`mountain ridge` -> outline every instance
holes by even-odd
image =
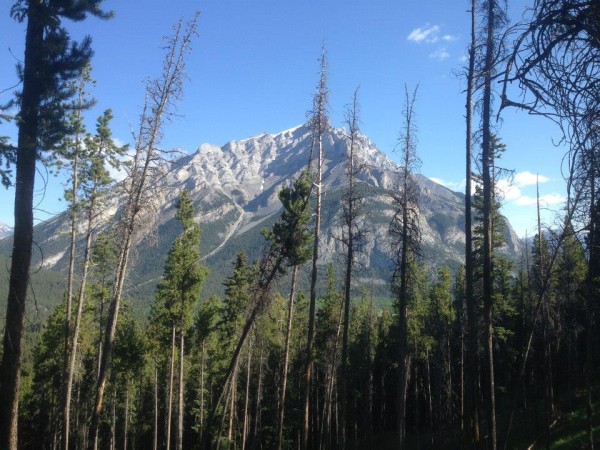
[[[160,197],[156,199],[159,213],[156,232],[148,234],[137,242],[129,279],[128,292],[135,297],[148,297],[160,278],[168,249],[180,230],[174,216],[174,204],[181,189],[188,189],[196,208],[196,216],[203,228],[201,249],[204,263],[212,268],[206,292],[218,292],[237,252],[244,249],[251,259],[259,256],[263,243],[260,229],[273,225],[281,208],[277,195],[282,187],[288,185],[307,166],[312,144],[312,133],[306,125],[300,125],[275,134],[263,133],[240,140],[232,140],[221,146],[202,143],[194,153],[182,156],[170,164],[162,180],[164,188]],[[367,240],[358,258],[358,277],[373,280],[379,285],[386,285],[390,271],[390,244],[387,231],[393,212],[389,196],[398,183],[398,166],[374,145],[367,136],[361,135],[358,140],[357,160],[363,167],[359,176],[366,198],[361,225],[367,230]],[[445,264],[455,266],[462,263],[464,256],[464,196],[449,189],[421,175],[415,175],[420,193],[419,225],[421,229],[424,260],[428,266],[435,267]],[[322,265],[337,260],[343,249],[336,236],[341,236],[341,223],[337,213],[345,182],[345,160],[348,144],[344,129],[332,128],[325,133],[323,141],[325,150],[323,219],[322,228]],[[58,270],[66,269],[68,222],[66,212],[36,226],[36,239],[44,251],[44,266]],[[104,210],[104,219],[108,225],[118,213],[118,196],[114,196]],[[519,243],[515,234],[509,228],[506,253],[518,255]],[[149,246],[150,235],[157,237],[157,245]]]

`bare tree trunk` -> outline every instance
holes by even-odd
[[[430,361],[429,354],[430,353],[426,352],[426,358],[427,380],[427,392],[429,413],[431,433],[431,448],[435,448],[435,428],[434,423],[433,402],[432,397],[431,378]]]
[[[72,176],[71,197],[71,219],[69,253],[69,260],[65,323],[65,341],[63,371],[63,450],[69,450],[71,391],[72,387],[71,356],[71,326],[72,306],[74,279],[75,251],[77,232],[77,208],[79,183],[78,179],[79,145],[79,133],[77,133],[73,163]],[[82,93],[80,89],[79,94],[79,101],[82,102]],[[81,120],[81,113],[79,110],[79,120]],[[89,222],[88,224],[88,233],[89,231]]]
[[[323,415],[324,419],[321,431],[321,442],[323,442],[323,430],[327,430],[325,436],[329,445],[325,448],[331,448],[331,439],[333,435],[332,431],[332,408],[337,407],[337,400],[334,405],[333,398],[335,392],[336,380],[338,373],[338,354],[343,321],[344,317],[344,309],[342,304],[338,318],[338,322],[336,330],[333,352],[327,377],[328,382],[327,383]]]
[[[123,450],[127,450],[128,446],[129,419],[129,411],[130,389],[130,383],[128,378],[126,384],[126,394],[124,422],[124,437]]]
[[[166,442],[165,444],[166,450],[170,450],[171,440],[172,414],[173,399],[174,377],[175,353],[175,324],[172,327],[172,337],[171,341],[170,362],[169,379],[168,394],[167,406],[166,429]]]
[[[256,448],[256,443],[259,442],[258,438],[260,430],[261,422],[261,404],[262,400],[263,380],[264,359],[263,354],[265,346],[261,345],[259,360],[258,384],[257,388],[255,404],[254,420],[252,436],[251,444],[251,448]]]
[[[158,408],[158,369],[157,364],[155,359],[154,364],[154,418],[153,441],[153,450],[158,450],[158,417],[159,413]]]
[[[405,449],[407,384],[408,370],[407,314],[409,296],[409,254],[415,250],[418,230],[413,229],[418,226],[414,220],[416,201],[414,189],[410,180],[412,169],[415,163],[416,143],[414,133],[414,106],[417,88],[414,92],[411,99],[406,88],[405,96],[404,123],[400,139],[403,153],[402,157],[404,165],[400,172],[401,186],[401,191],[395,200],[397,210],[392,220],[392,230],[397,236],[396,246],[398,246],[395,264],[394,282],[398,301],[398,309],[399,343],[397,351],[398,363],[398,392],[397,396],[398,412],[398,441],[400,450]],[[399,275],[399,286],[396,284]]]
[[[27,28],[25,40],[25,53],[23,69],[23,80],[21,96],[21,107],[19,116],[18,147],[16,165],[13,244],[6,310],[2,358],[0,370],[0,445],[2,449],[14,450],[18,449],[18,413],[24,324],[25,326],[25,308],[29,283],[33,233],[33,202],[36,160],[38,148],[39,122],[38,106],[41,100],[42,87],[38,81],[38,72],[43,54],[45,5],[39,2],[29,2],[27,6]]]
[[[184,394],[185,390],[184,381],[184,342],[183,319],[181,321],[179,353],[179,370],[178,403],[178,427],[176,439],[176,450],[183,450],[184,412]]]
[[[116,450],[116,389],[114,393],[113,392],[112,410],[111,431],[110,450]]]
[[[477,306],[473,291],[474,276],[473,271],[472,209],[472,150],[473,136],[472,125],[476,46],[476,0],[471,0],[471,41],[469,49],[469,65],[467,77],[466,122],[466,175],[465,196],[465,299],[467,310],[468,345],[466,378],[468,389],[466,393],[467,418],[471,447],[479,447],[480,436],[479,423],[479,381],[478,375],[479,357],[478,329],[477,324]]]
[[[420,416],[419,404],[420,406],[419,397],[419,389],[418,366],[418,361],[415,361],[414,368],[414,390],[415,412],[414,411],[415,419],[415,428],[417,444],[417,449],[420,450],[420,426],[419,424]],[[417,343],[415,338],[415,355],[417,355]]]
[[[483,75],[482,122],[482,174],[483,196],[483,281],[484,327],[484,334],[487,365],[487,404],[489,439],[489,450],[496,450],[497,444],[494,367],[493,354],[493,258],[493,247],[492,236],[493,232],[492,213],[493,186],[491,172],[492,155],[491,151],[491,83],[494,60],[494,41],[496,0],[487,0],[487,19],[485,53],[485,63]]]
[[[344,221],[347,228],[347,237],[341,241],[346,245],[346,268],[344,290],[344,311],[341,366],[341,379],[340,428],[339,437],[341,450],[345,450],[346,446],[347,430],[346,430],[348,391],[347,387],[348,369],[348,333],[350,316],[351,288],[352,276],[354,261],[354,253],[356,244],[355,227],[358,214],[357,203],[360,199],[357,193],[355,178],[358,172],[355,167],[355,158],[354,149],[358,131],[358,112],[359,108],[358,101],[358,88],[354,93],[353,100],[347,111],[347,122],[350,134],[349,139],[347,178],[347,186],[344,201]]]
[[[464,306],[461,300],[461,308],[459,312],[460,322],[460,354],[459,369],[460,367],[459,376],[459,406],[461,438],[461,449],[464,445],[465,419],[465,366],[465,340],[464,313]]]
[[[596,150],[595,147],[590,153],[591,157],[590,166],[590,221],[588,238],[589,240],[588,271],[586,305],[586,348],[585,371],[586,399],[587,429],[588,446],[590,450],[594,449],[593,422],[592,381],[593,357],[592,353],[593,349],[593,332],[592,327],[594,323],[593,317],[594,317],[596,295],[594,294],[598,269],[595,265],[598,258],[597,227],[598,219],[596,185],[595,187],[596,174],[595,157],[594,153]]]
[[[548,297],[545,293],[542,296],[543,309],[542,316],[543,353],[545,368],[545,390],[546,412],[546,445],[548,448],[550,441],[550,427],[553,414],[553,398],[552,375],[551,351],[548,333],[549,324]],[[543,245],[544,239],[542,233],[540,209],[539,182],[536,181],[536,186],[538,241],[538,248],[540,283],[541,287],[544,277],[546,273],[544,251]]]
[[[302,449],[307,450],[309,447],[309,438],[311,417],[310,416],[310,395],[314,366],[313,355],[313,351],[315,331],[316,312],[317,280],[317,264],[319,256],[320,229],[322,198],[321,174],[322,166],[322,142],[319,138],[319,153],[317,175],[315,182],[316,184],[316,207],[315,230],[314,244],[311,281],[311,295],[309,309],[309,315],[308,334],[306,354],[306,365],[304,395],[304,422],[302,444]]]
[[[205,367],[205,342],[203,341],[201,345],[201,350],[200,373],[200,381],[199,418],[199,437],[201,442],[203,437],[204,421],[204,411],[205,407],[204,403],[205,399],[204,395],[205,383],[205,373],[204,375]]]
[[[280,391],[278,422],[278,438],[277,449],[282,450],[284,421],[285,404],[288,370],[289,362],[290,344],[293,320],[294,304],[294,299],[296,286],[296,282],[298,270],[298,266],[296,265],[292,268],[291,282],[291,286],[288,304],[288,316],[284,349],[284,362],[282,370],[282,379]]]
[[[70,410],[72,391],[72,387],[78,348],[78,342],[85,298],[85,294],[92,250],[93,222],[96,207],[95,202],[95,188],[92,197],[92,201],[88,208],[87,227],[82,276],[78,299],[77,309],[74,326],[69,347],[68,360],[65,383],[63,440],[65,450],[69,450]],[[70,320],[67,326],[70,326]]]
[[[181,20],[176,27],[174,36],[167,41],[166,54],[161,78],[148,83],[146,94],[146,102],[142,114],[132,167],[132,173],[128,185],[128,196],[121,225],[122,234],[115,280],[103,347],[102,356],[96,390],[96,397],[91,426],[93,441],[92,450],[97,450],[97,439],[99,422],[106,385],[108,370],[112,354],[123,287],[127,273],[129,255],[138,223],[138,218],[147,200],[144,195],[152,178],[153,168],[160,156],[157,146],[160,140],[163,121],[170,116],[169,108],[172,101],[182,95],[182,84],[185,68],[184,57],[188,53],[191,41],[196,32],[198,12],[183,31]]]
[[[237,363],[232,374],[230,389],[229,418],[228,432],[227,436],[230,447],[235,438],[234,433],[234,425],[236,413],[237,382],[239,366]]]
[[[249,422],[248,412],[249,404],[250,378],[251,380],[251,370],[252,352],[253,348],[252,344],[252,340],[250,340],[248,346],[248,358],[247,367],[245,392],[244,411],[243,419],[242,438],[242,450],[246,450],[246,445],[248,436]]]
[[[304,396],[304,419],[301,446],[302,450],[307,450],[310,445],[310,425],[312,421],[310,404],[311,400],[310,395],[311,391],[314,361],[313,349],[315,336],[316,306],[319,250],[320,240],[321,213],[322,201],[322,173],[324,160],[323,145],[323,135],[327,127],[326,109],[327,105],[326,66],[326,58],[324,48],[321,57],[321,71],[317,94],[315,98],[315,108],[312,122],[314,139],[317,146],[317,166],[314,183],[316,190],[315,223],[311,277],[310,296],[306,358]]]

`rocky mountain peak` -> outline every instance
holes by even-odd
[[[258,256],[264,243],[260,230],[273,224],[282,208],[277,195],[282,186],[288,185],[307,166],[313,140],[310,129],[302,125],[275,134],[263,133],[244,139],[231,141],[222,146],[202,144],[195,153],[180,158],[172,163],[163,181],[165,185],[164,198],[157,199],[159,209],[157,234],[158,245],[149,245],[149,241],[139,239],[131,275],[132,295],[147,295],[154,287],[162,272],[164,260],[171,244],[180,231],[174,216],[174,201],[182,189],[188,190],[195,203],[198,220],[203,228],[202,247],[205,263],[213,269],[209,283],[216,292],[238,251],[245,251],[250,258]],[[383,286],[389,277],[391,247],[387,231],[393,212],[390,195],[396,184],[398,167],[365,136],[360,135],[356,152],[357,161],[364,166],[359,178],[365,185],[364,214],[360,220],[368,238],[360,255],[361,277],[376,280]],[[446,264],[455,266],[462,262],[464,251],[464,227],[463,196],[437,184],[425,177],[416,175],[421,197],[419,220],[426,263],[431,266]],[[341,236],[340,201],[345,185],[345,163],[349,145],[346,130],[332,127],[324,136],[325,165],[323,174],[324,194],[322,233],[322,264],[338,261],[343,249],[337,237]],[[36,226],[36,239],[44,249],[46,264],[61,269],[65,268],[67,242],[58,242],[67,234],[68,216],[64,214]],[[107,227],[118,210],[118,197],[114,197],[114,204],[105,218]],[[507,251],[516,255],[518,242],[511,239]]]

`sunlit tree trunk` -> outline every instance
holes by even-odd
[[[292,330],[294,306],[294,299],[296,287],[296,280],[298,271],[298,267],[297,265],[292,268],[290,293],[288,303],[288,314],[286,330],[286,334],[284,348],[284,361],[282,371],[282,378],[280,390],[279,408],[278,415],[278,438],[277,449],[282,450],[285,407],[285,403],[287,383],[291,335]]]
[[[308,333],[306,351],[305,381],[303,402],[304,418],[301,445],[302,450],[306,450],[310,447],[311,435],[310,425],[313,421],[311,403],[311,391],[314,366],[314,358],[313,351],[315,335],[318,266],[319,254],[322,198],[322,173],[324,161],[323,142],[323,135],[328,126],[327,110],[327,100],[328,96],[326,74],[326,58],[324,48],[320,59],[321,67],[320,79],[314,101],[314,108],[311,123],[313,130],[313,140],[317,150],[316,172],[314,178],[315,196],[316,200],[315,211],[315,222],[311,276]]]
[[[174,377],[175,363],[175,346],[176,334],[175,325],[173,325],[172,329],[171,346],[169,360],[170,367],[169,368],[169,376],[168,393],[167,404],[166,427],[165,446],[166,450],[170,450],[171,440],[172,414],[173,404]]]

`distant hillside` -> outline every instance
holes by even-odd
[[[64,273],[60,273],[44,268],[32,267],[31,282],[29,292],[29,300],[27,306],[27,325],[29,329],[39,327],[62,299],[66,288],[66,277]],[[6,312],[6,303],[8,291],[9,280],[10,258],[0,254],[0,331],[4,326],[4,319]]]

